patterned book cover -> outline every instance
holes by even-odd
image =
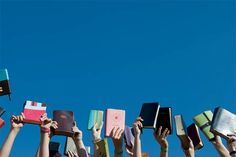
[[[114,127],[118,127],[124,130],[125,128],[125,111],[123,110],[111,109],[107,109],[106,111],[106,115],[105,132],[105,136],[108,137],[110,136],[111,132]]]
[[[41,124],[41,123],[40,119],[43,114],[46,113],[46,104],[38,102],[31,101],[27,101],[24,103],[24,107],[23,112],[25,116],[24,122],[26,123],[37,124]]]
[[[88,130],[91,130],[95,124],[96,122],[98,125],[102,125],[103,121],[103,111],[97,110],[91,110],[89,116],[88,126]]]
[[[211,124],[213,116],[213,113],[209,110],[210,111],[205,111],[200,114],[199,114],[193,118],[194,123],[199,127],[202,132],[203,130],[204,135],[208,138],[207,139],[211,141],[215,139],[214,134],[210,132]]]

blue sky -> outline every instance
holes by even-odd
[[[12,101],[8,101],[7,97],[0,97],[0,103],[7,111],[3,118],[7,123],[1,130],[0,145],[6,136],[10,126],[8,120],[11,114],[20,114],[25,100],[33,100],[48,103],[48,115],[52,117],[52,111],[56,109],[73,110],[78,124],[84,134],[84,141],[86,145],[91,145],[91,133],[86,130],[89,110],[95,109],[117,108],[126,110],[126,122],[129,126],[139,114],[142,103],[157,101],[163,106],[172,106],[174,115],[183,114],[186,124],[192,124],[192,117],[204,110],[213,109],[217,106],[221,106],[235,113],[236,95],[236,55],[236,5],[235,1],[175,1],[146,1],[142,0],[136,1],[58,1],[54,0],[50,1],[6,1],[0,0],[0,15],[0,68],[8,68],[11,80],[12,92]],[[24,156],[29,157],[33,156],[39,143],[39,127],[32,125],[25,125],[16,139],[11,156],[18,157]],[[144,130],[142,137],[143,151],[148,152],[151,157],[159,155],[159,146],[154,140],[151,130]],[[168,138],[170,146],[169,156],[183,156],[178,139],[175,133]],[[197,152],[197,156],[207,156],[212,157],[217,155],[205,137],[201,134],[205,147]],[[52,141],[61,141],[63,151],[65,137],[54,137]],[[113,153],[113,148],[110,144],[110,152]]]

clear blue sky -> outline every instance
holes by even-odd
[[[220,105],[236,114],[236,53],[236,1],[216,1],[212,0],[204,1],[164,1],[160,0],[152,1],[143,0],[135,1],[75,1],[53,0],[49,2],[45,0],[41,1],[0,1],[0,13],[0,68],[8,68],[11,80],[12,92],[12,101],[8,101],[7,97],[0,97],[0,105],[6,108],[7,112],[3,117],[7,123],[0,131],[0,145],[6,136],[10,127],[8,120],[11,114],[20,114],[25,99],[48,103],[48,115],[51,116],[53,110],[58,109],[73,110],[78,124],[84,134],[84,141],[86,145],[91,145],[90,132],[86,131],[89,109],[101,109],[112,108],[125,109],[127,114],[126,121],[129,126],[138,115],[143,102],[158,101],[163,106],[172,106],[174,115],[182,113],[187,124],[192,123],[192,117],[204,110],[213,109]],[[39,142],[39,127],[32,125],[25,125],[16,139],[11,156],[16,157],[30,157],[34,155]],[[159,152],[159,145],[155,142],[150,130],[144,130],[142,137],[143,151],[147,151],[151,157],[158,156]],[[169,156],[183,156],[178,139],[175,133],[169,137],[170,149]],[[197,156],[217,157],[216,152],[203,135],[201,134],[205,147],[197,152]],[[54,137],[53,141],[61,141],[63,150],[65,137]],[[110,151],[113,152],[113,148],[110,144]]]

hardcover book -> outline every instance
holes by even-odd
[[[60,144],[61,143],[55,142],[50,142],[49,145],[49,157],[54,157],[54,154],[55,156],[58,152],[59,154]]]
[[[25,116],[24,122],[26,123],[35,124],[41,124],[41,123],[40,119],[42,115],[46,113],[46,104],[38,102],[31,101],[27,101],[24,103],[24,107],[23,112]]]
[[[188,149],[190,147],[189,142],[190,144],[190,141],[188,137],[186,126],[183,119],[182,115],[177,115],[173,118],[175,118],[176,132],[177,135],[181,142],[184,149]]]
[[[3,119],[0,118],[0,128],[2,128],[3,127],[5,123]]]
[[[147,128],[156,129],[156,126],[158,114],[160,106],[158,102],[157,104],[156,102],[154,103],[145,103],[143,104],[140,112],[140,116],[143,120],[142,125],[143,123],[143,128]]]
[[[211,132],[213,132],[219,135],[227,140],[229,139],[228,134],[234,134],[236,130],[236,115],[225,109],[220,107],[217,107],[216,109],[215,107],[213,119],[211,127]]]
[[[1,107],[0,108],[0,117],[5,113],[5,109]]]
[[[0,72],[0,96],[7,95],[9,95],[9,100],[10,98],[11,91],[10,87],[9,78],[7,69],[1,69]]]
[[[72,137],[73,135],[72,127],[73,127],[75,123],[74,122],[74,113],[71,111],[56,110],[54,111],[53,112],[53,119],[55,122],[56,120],[58,124],[58,128],[54,130],[53,131],[54,135],[62,135]]]
[[[169,134],[172,134],[172,109],[169,107],[160,107],[157,119],[156,128],[157,131],[159,127],[162,126],[162,133],[167,127],[170,132]]]
[[[198,115],[193,118],[194,123],[199,127],[202,132],[203,130],[204,135],[206,136],[209,141],[213,141],[215,139],[214,134],[210,132],[211,125],[213,116],[213,113],[209,110],[210,111],[205,111],[202,113]]]
[[[89,116],[88,126],[88,130],[91,130],[95,124],[96,122],[100,127],[102,125],[103,121],[103,111],[97,110],[91,110]]]
[[[199,131],[197,126],[193,123],[191,125],[187,127],[187,131],[188,135],[192,141],[194,146],[194,149],[197,150],[201,149],[203,147],[203,143],[200,137]]]
[[[98,147],[100,154],[102,154],[102,157],[110,157],[108,144],[107,139],[108,138],[104,138],[104,139],[96,143],[96,144]]]
[[[78,152],[75,144],[73,139],[71,137],[67,137],[66,140],[64,152],[65,153],[63,154],[68,156],[68,151],[70,151],[74,153],[78,156]]]
[[[105,135],[106,137],[110,137],[112,129],[115,127],[119,127],[119,128],[124,130],[125,128],[125,111],[123,110],[112,109],[108,109],[106,110],[106,114],[105,131]]]
[[[132,131],[132,127],[126,126],[125,125],[124,136],[124,141],[127,147],[128,145],[129,148],[133,148],[134,144],[134,136]]]

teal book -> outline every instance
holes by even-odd
[[[7,80],[9,80],[8,70],[6,69],[0,69],[0,81]]]
[[[0,96],[7,95],[9,95],[9,99],[11,99],[10,97],[11,91],[10,86],[9,77],[7,69],[0,69]]]
[[[89,115],[88,126],[88,130],[91,130],[96,123],[98,123],[98,125],[102,125],[103,121],[103,111],[97,110],[91,110]]]

